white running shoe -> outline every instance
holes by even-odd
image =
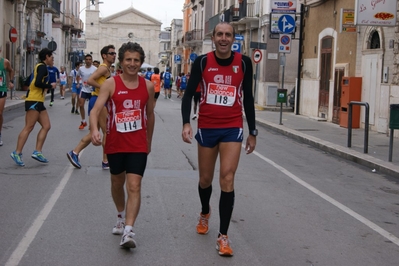
[[[124,247],[125,248],[136,248],[136,243],[132,236],[136,235],[131,231],[127,233],[124,233],[121,239],[120,246]]]
[[[119,218],[118,216],[117,221],[115,225],[112,230],[112,234],[117,235],[122,235],[124,231],[125,221],[125,219],[120,217]]]

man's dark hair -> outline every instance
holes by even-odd
[[[216,27],[219,25],[226,24],[231,26],[233,30],[233,38],[235,35],[235,31],[234,26],[227,22],[223,21],[224,22],[219,22],[214,28],[212,34],[212,36],[215,36],[216,32]]]
[[[115,49],[115,46],[113,45],[106,45],[108,46],[104,46],[101,50],[100,53],[102,58],[103,58],[102,56],[107,54],[108,53],[110,49]]]
[[[154,69],[154,73],[157,74],[159,74],[160,71],[158,67],[155,67]]]
[[[147,71],[151,71],[151,68],[149,67],[148,66]]]
[[[46,60],[46,56],[52,56],[53,51],[47,48],[43,48],[39,53],[39,55],[38,56],[40,61],[42,61]]]
[[[93,64],[96,63],[100,64],[101,63],[97,60],[95,60],[94,59]]]
[[[75,68],[79,66],[80,66],[81,62],[76,62],[75,64]]]
[[[140,59],[141,65],[144,61],[145,55],[143,48],[137,43],[129,42],[122,44],[118,51],[118,58],[119,62],[122,62],[124,59],[124,55],[126,51],[133,52],[138,52],[140,55]]]
[[[92,55],[90,54],[86,54],[85,56],[85,60],[88,56],[89,57],[92,59]]]

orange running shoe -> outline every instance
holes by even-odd
[[[81,122],[81,126],[80,124],[79,129],[82,130],[84,129],[85,126],[86,128],[87,124],[86,122]]]
[[[217,243],[216,248],[219,252],[218,251],[219,255],[224,256],[233,256],[233,251],[231,247],[230,246],[229,240],[227,235],[220,235],[218,239],[217,238]]]
[[[210,213],[203,215],[201,212],[200,215],[199,220],[197,225],[196,228],[198,234],[207,234],[209,230],[208,222],[211,214],[211,212],[208,212]]]

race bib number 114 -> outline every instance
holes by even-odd
[[[116,130],[119,132],[124,133],[136,131],[142,129],[142,121],[141,110],[129,110],[131,111],[126,111],[118,113],[115,114],[116,126]]]

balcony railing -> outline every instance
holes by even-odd
[[[26,6],[30,8],[33,7],[37,7],[45,3],[46,0],[27,0],[26,2]]]
[[[211,35],[212,32],[216,25],[221,21],[220,14],[217,14],[209,19],[209,20],[205,22],[205,26],[204,33],[207,35]]]
[[[73,20],[73,27],[72,31],[78,32],[82,32],[83,30],[83,22],[80,18],[74,17]]]
[[[194,29],[194,30],[186,32],[182,40],[184,46],[194,46],[199,43],[203,41],[203,30],[201,29]]]
[[[74,17],[72,13],[65,13],[63,14],[63,18],[62,25],[63,23],[63,28],[70,28],[74,26],[73,19],[74,21]]]
[[[47,3],[44,6],[44,12],[47,13],[52,13],[53,15],[53,17],[60,17],[60,1],[58,0],[46,0]]]
[[[258,18],[260,15],[260,1],[258,0],[245,0],[240,3],[239,6],[239,17],[238,19],[240,20],[244,18]]]

